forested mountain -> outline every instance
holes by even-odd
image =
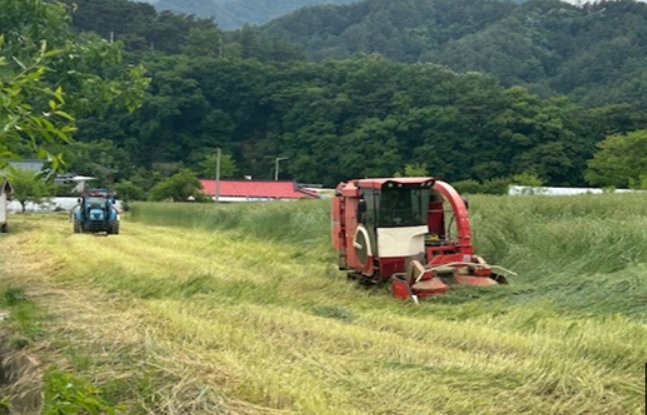
[[[357,52],[377,53],[400,62],[430,62],[445,65],[457,71],[476,71],[494,74],[505,86],[522,85],[545,96],[552,91],[569,95],[585,105],[596,106],[604,103],[640,100],[646,110],[647,76],[647,4],[630,0],[604,1],[579,7],[556,0],[532,0],[522,4],[484,0],[366,0],[360,3],[342,6],[305,8],[267,24],[263,29],[263,34],[278,35],[303,46],[311,59],[320,60],[329,57],[343,59]]]
[[[360,176],[391,176],[408,164],[426,165],[429,170],[450,181],[472,178],[484,180],[532,171],[554,184],[582,184],[585,163],[593,154],[595,145],[605,134],[635,128],[629,115],[612,108],[589,114],[563,99],[543,101],[520,88],[503,89],[493,78],[477,74],[457,75],[446,69],[430,64],[407,65],[390,62],[381,58],[360,58],[322,63],[262,64],[254,61],[211,58],[191,59],[181,56],[169,56],[148,61],[148,67],[155,75],[149,99],[137,114],[127,116],[116,114],[106,121],[88,119],[80,123],[79,139],[90,141],[101,135],[125,150],[135,165],[152,167],[157,163],[183,163],[201,170],[200,163],[218,147],[233,155],[242,173],[269,179],[274,157],[289,157],[284,172],[303,181],[333,185],[344,178]],[[123,159],[115,156],[115,162],[124,163]]]
[[[584,96],[591,90],[607,91],[591,109],[557,94],[536,95],[506,79],[504,85],[494,75],[472,72],[461,73],[431,62],[400,62],[375,54],[354,54],[342,59],[307,60],[303,48],[282,38],[273,23],[264,28],[247,27],[224,34],[211,20],[155,10],[150,4],[119,0],[74,0],[78,5],[71,24],[80,32],[92,31],[124,44],[124,64],[142,64],[152,80],[140,109],[133,113],[119,110],[81,114],[74,143],[64,147],[69,169],[101,178],[100,185],[134,188],[140,196],[154,185],[185,167],[202,177],[213,177],[216,148],[221,148],[229,163],[228,175],[270,179],[275,157],[289,157],[281,165],[281,177],[331,186],[350,177],[389,176],[404,172],[406,166],[454,182],[467,179],[494,181],[525,173],[535,175],[551,185],[585,185],[587,163],[596,153],[596,145],[611,134],[633,132],[647,127],[647,112],[639,78],[629,79],[633,71],[645,71],[644,58],[608,62],[608,56],[587,55],[589,60],[567,60],[587,46],[573,25],[572,38],[580,43],[568,44],[569,37],[550,47],[529,37],[514,54],[504,46],[513,32],[499,32],[498,47],[483,43],[484,57],[500,52],[511,60],[496,67],[518,72],[517,65],[536,65],[530,57],[513,60],[525,50],[543,50],[555,59],[553,66],[546,65],[534,85],[549,85],[549,68],[563,68],[560,58],[572,63],[571,72],[585,71],[589,83],[572,92]],[[435,53],[450,44],[481,36],[516,15],[520,20],[525,6],[479,0],[427,1],[442,12],[432,21],[422,7],[410,20],[435,22]],[[638,40],[643,27],[632,29],[627,21],[642,19],[643,5],[622,1],[588,14],[621,16],[588,28],[589,38],[616,38],[617,31],[625,29],[632,53],[643,46]],[[581,9],[557,2],[534,3],[547,17],[562,13],[581,13]],[[365,21],[360,11],[340,17],[332,12],[326,27],[336,30],[348,26],[333,19]],[[629,94],[612,88],[625,77],[636,84]],[[366,13],[390,3],[384,0],[360,4]],[[340,9],[330,6],[297,12],[314,14]],[[550,36],[562,36],[566,30],[557,24]],[[611,7],[627,8],[626,14],[607,12]],[[609,81],[607,71],[623,75]],[[389,16],[406,7],[381,12]],[[430,33],[420,32],[421,46]],[[405,13],[392,21],[407,22]],[[413,4],[418,0],[400,0],[400,4]],[[537,28],[537,38],[548,35]],[[341,38],[339,34],[328,33],[331,39]],[[620,55],[627,51],[610,49]]]
[[[321,4],[348,4],[358,0],[158,0],[153,3],[158,11],[168,10],[184,14],[192,14],[200,18],[214,18],[220,28],[227,30],[235,29],[241,27],[245,24],[262,24],[303,7]]]
[[[180,47],[186,41],[209,55],[217,54],[229,57],[257,58],[263,61],[310,58],[318,61],[329,57],[343,59],[357,53],[378,53],[390,59],[406,63],[425,62],[444,65],[458,72],[475,71],[492,74],[505,86],[521,85],[543,97],[559,94],[567,95],[576,102],[591,107],[612,103],[631,102],[647,110],[647,4],[630,0],[608,1],[580,7],[556,0],[534,0],[521,4],[491,0],[370,0],[343,6],[320,6],[304,8],[259,28],[250,26],[224,34],[207,19],[156,11],[150,4],[119,0],[78,0],[74,23],[78,29],[98,32],[104,37],[124,41],[128,50],[140,51],[150,49],[172,53],[184,52]]]
[[[79,32],[94,32],[108,40],[122,42],[128,58],[137,61],[145,59],[144,53],[154,52],[164,54],[183,54],[189,56],[214,56],[248,58],[255,58],[263,61],[305,59],[305,54],[302,48],[296,44],[280,40],[276,36],[268,35],[260,36],[257,29],[246,26],[241,30],[227,35],[220,30],[212,19],[197,18],[192,15],[177,14],[169,11],[157,12],[151,4],[126,0],[61,0],[73,9],[72,24]]]

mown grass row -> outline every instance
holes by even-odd
[[[647,275],[643,264],[647,264],[647,196],[638,194],[606,194],[563,197],[536,196],[528,197],[471,196],[470,213],[476,251],[490,262],[514,271],[519,275],[511,278],[512,285],[499,290],[494,296],[489,290],[459,289],[434,301],[441,303],[459,303],[481,298],[520,304],[538,301],[551,301],[565,312],[583,312],[593,314],[608,314],[619,313],[645,321],[647,312],[644,301],[647,297]],[[250,237],[270,243],[288,244],[302,248],[302,254],[310,260],[316,259],[336,265],[336,256],[330,243],[330,201],[309,201],[296,203],[263,203],[243,205],[137,204],[132,209],[132,220],[149,224],[207,230],[233,232],[239,237]]]
[[[173,375],[172,381],[154,379],[163,392],[149,407],[152,413],[181,413],[189,401],[193,413],[382,414],[609,414],[618,415],[643,413],[643,367],[647,356],[647,329],[644,323],[645,271],[647,236],[643,230],[647,210],[637,194],[564,198],[532,197],[524,198],[472,197],[470,205],[477,251],[492,262],[518,272],[511,285],[491,288],[456,287],[451,293],[417,304],[392,299],[386,290],[362,290],[347,282],[336,268],[336,256],[330,244],[329,201],[244,205],[136,204],[120,235],[105,238],[73,234],[65,218],[37,221],[11,241],[11,248],[53,265],[46,278],[77,293],[71,311],[79,308],[84,290],[116,306],[108,310],[89,293],[82,323],[70,321],[68,326],[93,338],[98,330],[103,343],[141,345],[147,361]],[[101,356],[92,371],[111,374],[115,366],[103,363],[110,356]],[[116,316],[108,325],[106,315]]]

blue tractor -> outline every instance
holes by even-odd
[[[74,233],[96,233],[105,232],[108,234],[119,234],[119,214],[115,206],[115,199],[114,194],[105,189],[89,189],[84,191],[78,201],[80,203],[74,207],[72,211],[74,225],[73,226]]]

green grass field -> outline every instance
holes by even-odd
[[[476,251],[490,262],[517,272],[510,285],[485,289],[465,286],[417,305],[391,298],[387,289],[361,290],[336,269],[336,255],[331,246],[329,201],[218,206],[194,204],[136,204],[122,224],[122,235],[106,237],[73,234],[65,215],[12,217],[17,233],[1,240],[4,285],[21,286],[46,311],[41,323],[49,345],[46,359],[96,382],[107,401],[125,403],[128,413],[185,414],[391,414],[643,414],[644,366],[647,361],[647,211],[646,196],[605,194],[570,197],[511,197],[475,196],[469,199]]]

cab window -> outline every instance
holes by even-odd
[[[421,188],[417,186],[400,186],[394,185],[390,187],[383,188],[380,196],[378,221],[380,227],[400,227],[425,225],[427,220],[427,214],[430,192],[429,188]]]

